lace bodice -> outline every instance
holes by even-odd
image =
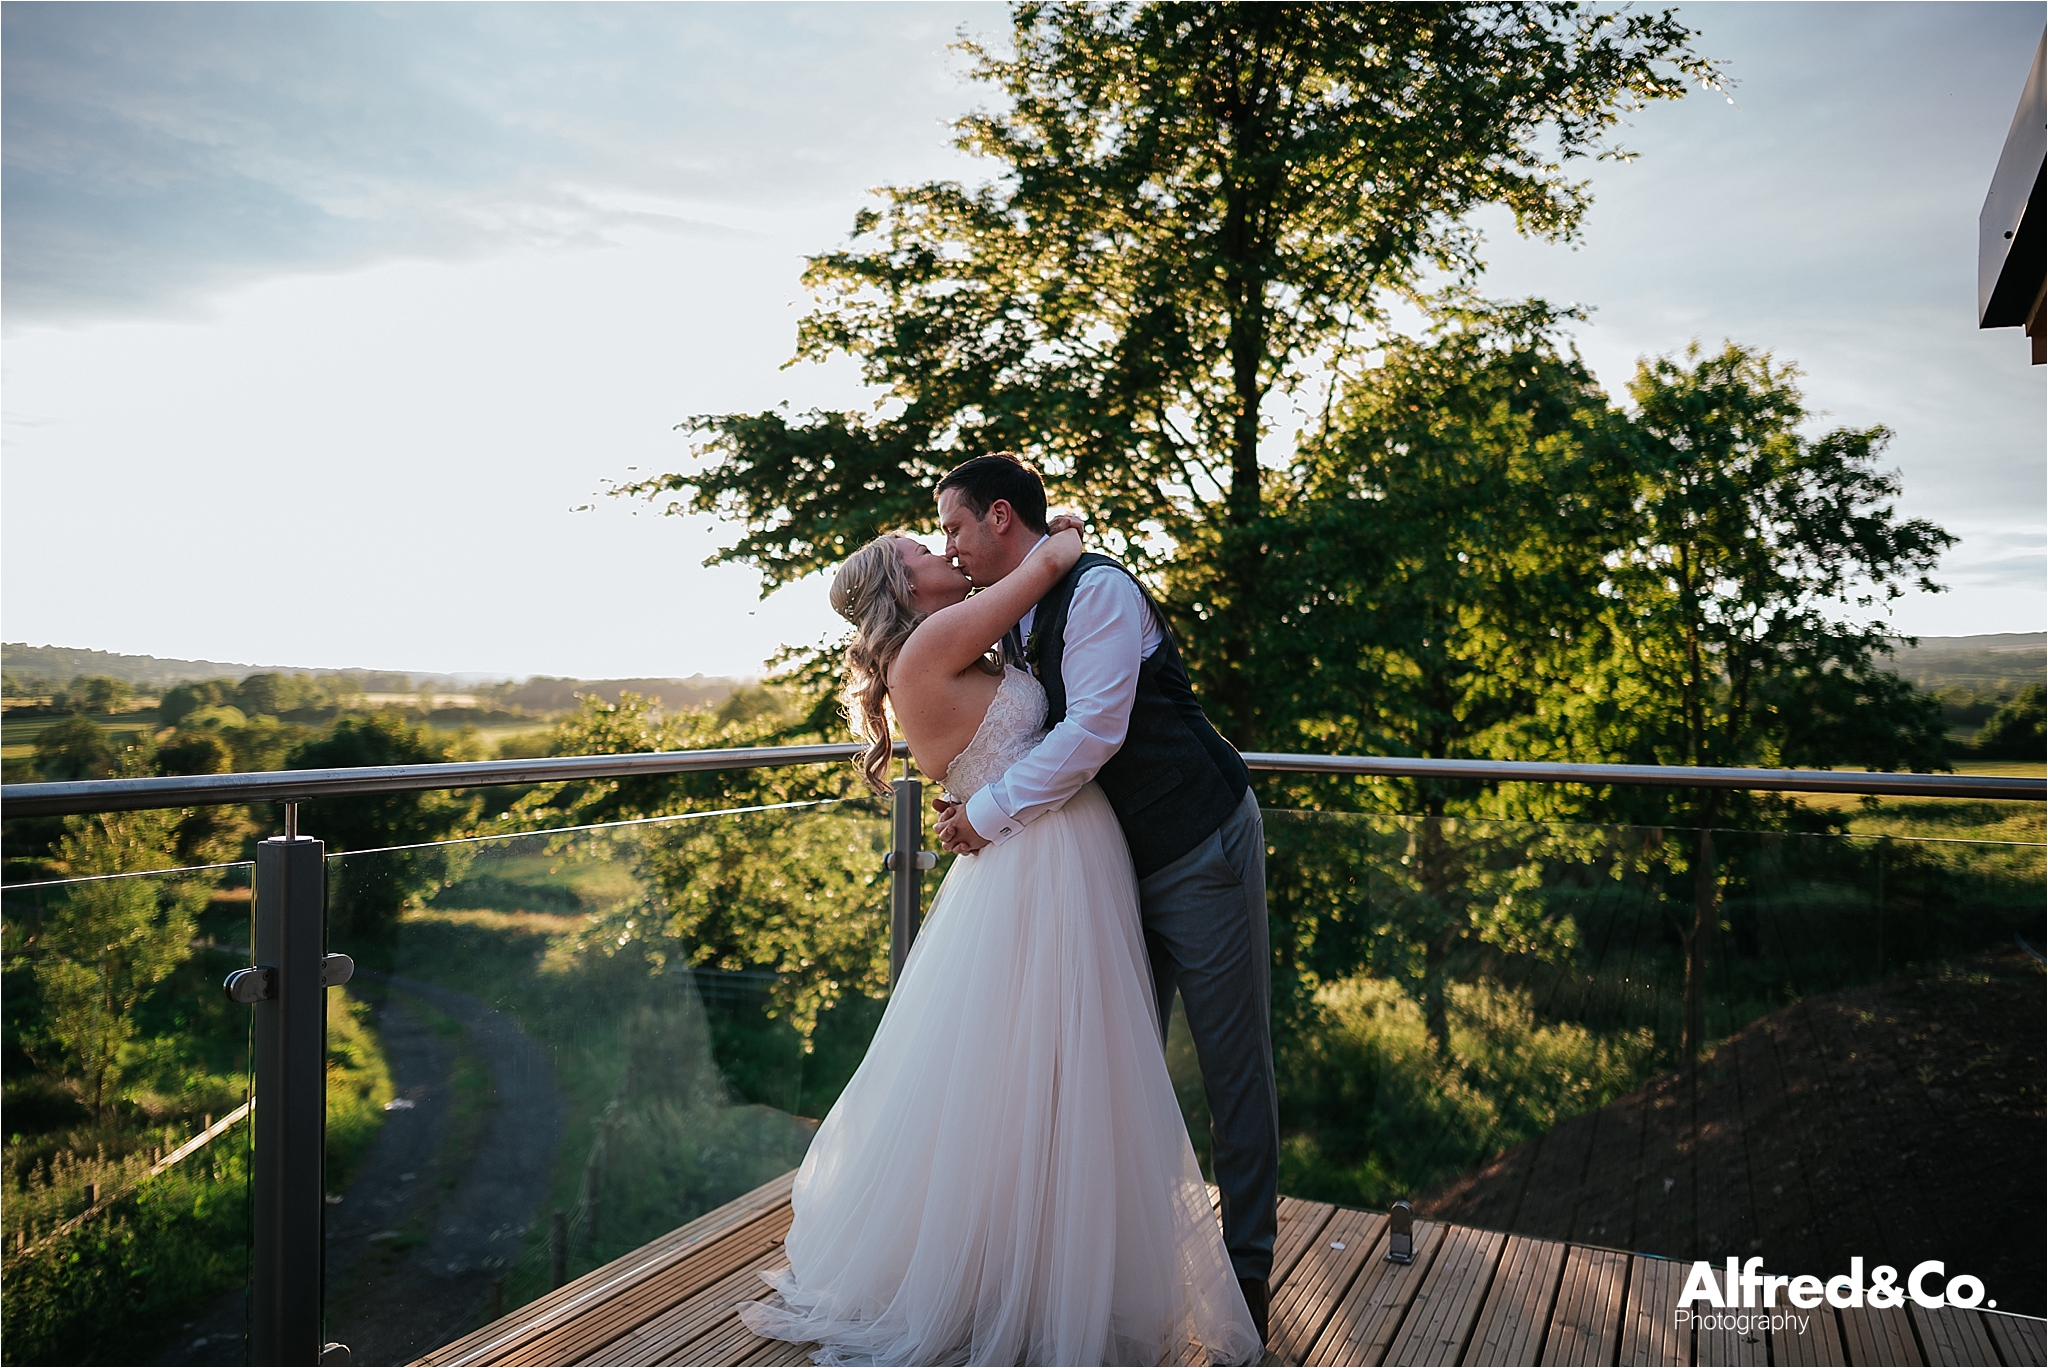
[[[1003,774],[1014,763],[1036,746],[1046,733],[1047,697],[1041,684],[1027,671],[1008,665],[994,697],[969,745],[951,762],[943,781],[947,795],[962,802]]]

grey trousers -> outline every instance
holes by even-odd
[[[1264,1280],[1269,1276],[1277,1224],[1278,1135],[1277,1100],[1270,1027],[1270,955],[1265,886],[1263,821],[1254,795],[1248,791],[1238,809],[1196,849],[1139,882],[1141,910],[1164,1036],[1176,987],[1180,992],[1201,1068],[1211,1119],[1213,1171],[1220,1192],[1224,1239],[1238,1278]]]

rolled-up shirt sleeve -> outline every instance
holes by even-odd
[[[1085,572],[1076,585],[1067,617],[1060,671],[1067,690],[1067,714],[1038,745],[1003,775],[967,800],[965,812],[969,824],[992,845],[1005,842],[1038,817],[1062,806],[1116,754],[1127,734],[1143,660],[1161,639],[1140,589],[1124,572],[1102,565]]]

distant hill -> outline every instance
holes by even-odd
[[[494,679],[484,674],[438,674],[358,669],[326,669],[129,655],[78,648],[0,642],[0,665],[4,665],[9,694],[34,693],[64,686],[78,676],[102,676],[121,680],[149,693],[182,682],[226,677],[241,680],[260,672],[348,678],[367,693],[407,694],[426,684],[437,688],[474,686]],[[495,704],[544,714],[575,708],[578,694],[595,694],[614,704],[624,690],[659,700],[663,707],[673,709],[717,703],[753,679],[696,675],[685,678],[650,678],[591,680],[540,676],[488,690]]]
[[[242,678],[279,667],[212,661],[168,659],[56,646],[31,646],[25,643],[0,643],[0,662],[9,678],[61,686],[78,676],[104,676],[145,688],[159,688],[190,680],[226,677]]]
[[[2021,685],[2048,679],[2048,632],[1991,634],[1951,637],[1920,637],[1918,647],[1900,648],[1891,663],[1900,675],[1918,687],[1929,690],[1962,687],[1981,692],[2002,685]]]

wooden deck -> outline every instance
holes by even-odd
[[[1416,1222],[1413,1264],[1386,1263],[1385,1215],[1288,1198],[1282,1200],[1272,1288],[1272,1340],[1266,1362],[1294,1365],[1463,1364],[1891,1364],[2041,1365],[2047,1352],[2042,1321],[1971,1311],[1817,1309],[1802,1334],[1737,1334],[1674,1327],[1672,1312],[1688,1266],[1663,1259],[1431,1222]],[[650,1364],[784,1365],[808,1362],[804,1347],[756,1338],[736,1320],[735,1304],[765,1293],[758,1271],[782,1265],[792,1173],[418,1360],[423,1365]]]

